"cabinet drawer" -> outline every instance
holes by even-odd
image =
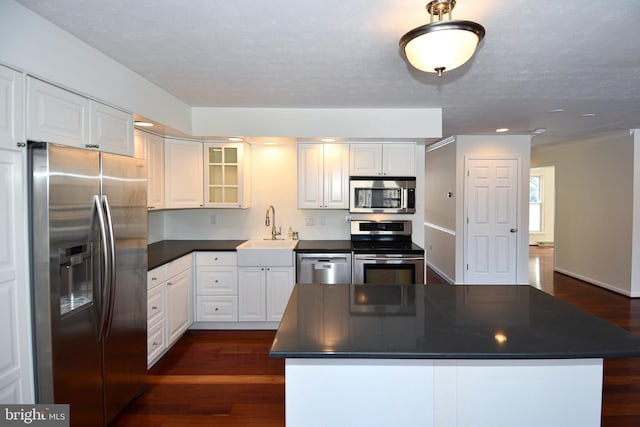
[[[165,308],[166,294],[164,285],[161,285],[149,290],[147,300],[147,318],[148,324],[152,324],[155,320],[161,318],[165,316]]]
[[[171,262],[167,264],[167,277],[170,278],[188,269],[192,268],[193,262],[193,258],[192,254],[188,254]]]
[[[235,251],[230,251],[228,252],[196,252],[196,266],[237,266],[237,255]]]
[[[167,280],[167,266],[166,264],[148,271],[147,278],[147,288],[150,289],[154,287]]]
[[[237,295],[237,267],[197,267],[197,295],[225,295],[232,296]]]
[[[238,316],[237,308],[238,302],[237,297],[233,296],[202,296],[197,297],[196,318],[197,321],[238,321]]]
[[[160,322],[149,329],[147,335],[147,355],[148,367],[150,367],[159,357],[163,352],[166,346],[166,327],[165,322]]]

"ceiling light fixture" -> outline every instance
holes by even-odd
[[[334,142],[337,141],[333,138],[322,138],[321,141],[324,142]]]
[[[134,125],[136,126],[143,127],[153,127],[154,125],[153,123],[142,121],[134,121]]]
[[[436,73],[440,78],[443,72],[457,68],[467,62],[473,55],[477,46],[484,37],[485,33],[484,27],[472,21],[452,20],[451,12],[455,6],[457,0],[433,0],[426,5],[426,9],[430,15],[430,23],[413,29],[400,38],[400,47],[406,58],[412,66],[422,71]],[[449,20],[443,20],[443,16],[449,13]],[[433,22],[434,15],[438,17],[438,22]]]
[[[509,128],[499,128],[495,130],[497,133],[501,133],[508,132],[509,130]]]
[[[237,142],[242,142],[243,140],[243,138],[237,137],[230,137],[229,136],[228,141]]]

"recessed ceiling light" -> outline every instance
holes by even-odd
[[[322,138],[321,141],[324,142],[334,142],[337,141],[333,138]]]
[[[547,131],[547,129],[545,128],[537,128],[533,130],[533,133],[537,135],[541,134]]]
[[[136,126],[143,127],[153,127],[154,125],[153,123],[142,121],[134,121],[134,125]]]
[[[237,137],[229,137],[228,139],[229,141],[238,142],[242,142],[243,140],[243,138]]]
[[[547,112],[552,113],[558,113],[566,111],[562,108],[557,108],[555,109],[550,110]]]
[[[497,131],[495,132],[501,133],[508,132],[509,130],[509,128],[500,128],[495,130]]]
[[[593,117],[597,115],[594,113],[583,113],[585,114],[581,114],[580,117]]]

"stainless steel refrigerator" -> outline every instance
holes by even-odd
[[[146,287],[147,255],[146,164],[143,160],[41,142],[28,142],[29,161],[30,225],[37,399],[38,403],[69,403],[71,426],[99,426],[108,424],[131,400],[143,391],[146,372]]]

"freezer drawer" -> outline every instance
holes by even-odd
[[[351,252],[345,252],[343,253],[329,253],[321,254],[301,253],[297,254],[296,267],[296,275],[297,283],[304,284],[351,284]]]

